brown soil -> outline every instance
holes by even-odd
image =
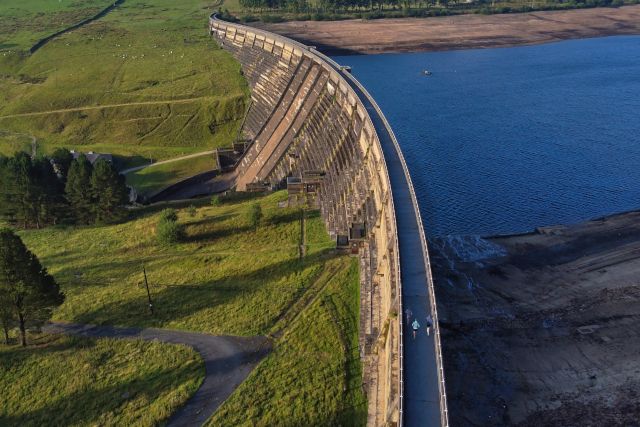
[[[640,34],[640,4],[616,8],[600,8],[564,11],[550,11],[521,14],[483,15],[463,15],[450,17],[331,21],[327,22],[316,21],[290,22],[271,24],[257,23],[255,26],[313,45],[330,54],[369,54],[389,52],[427,51],[472,48],[499,47],[542,43],[570,39],[616,35]]]
[[[502,254],[488,252],[490,257],[471,256],[449,239],[432,242],[432,250],[443,336],[443,346],[451,425],[570,426],[638,426],[640,418],[640,212],[632,212],[568,227],[548,227],[531,234],[488,239],[503,249]]]

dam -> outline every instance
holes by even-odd
[[[409,172],[393,131],[375,101],[349,71],[313,48],[268,32],[219,20],[215,15],[210,18],[210,35],[239,61],[251,89],[251,102],[241,132],[244,143],[241,156],[221,179],[240,191],[280,186],[285,182],[300,183],[303,191],[315,199],[327,229],[332,237],[358,255],[360,262],[360,305],[359,350],[363,365],[363,387],[368,400],[367,425],[425,426],[448,425],[447,400],[436,302],[423,223]],[[412,338],[409,325],[404,324],[406,309],[424,326],[417,339]],[[433,318],[433,332],[428,336],[423,332],[428,315]]]

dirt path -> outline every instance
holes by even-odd
[[[9,118],[24,117],[43,115],[60,113],[102,109],[123,107],[144,105],[165,104],[174,104],[187,103],[206,98],[207,97],[194,97],[192,98],[186,98],[171,100],[148,101],[102,105],[78,107],[71,108],[33,112],[21,113],[0,116],[0,120]]]
[[[264,337],[247,337],[215,336],[207,334],[149,328],[121,328],[109,326],[99,326],[59,323],[52,323],[43,328],[47,332],[91,337],[130,338],[148,340],[157,340],[168,343],[183,344],[193,347],[201,356],[205,362],[206,376],[201,386],[182,408],[177,411],[168,421],[167,426],[174,427],[200,426],[204,423],[248,375],[262,358],[271,350],[271,343]]]
[[[252,25],[287,36],[317,47],[329,54],[371,54],[389,52],[406,52],[498,47],[544,43],[569,39],[617,35],[640,34],[640,4],[616,8],[600,8],[564,11],[548,11],[518,14],[484,15],[462,15],[449,17],[364,20],[290,22],[271,24],[257,23]]]
[[[120,171],[120,174],[125,174],[133,172],[147,168],[165,164],[187,159],[198,157],[206,155],[210,155],[215,153],[215,150],[209,150],[211,151],[206,151],[192,154],[179,157],[154,163],[131,168]]]

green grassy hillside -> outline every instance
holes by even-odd
[[[196,391],[204,377],[204,365],[199,355],[190,347],[134,340],[93,339],[44,335],[37,339],[37,344],[26,348],[0,345],[0,425],[17,426],[72,425],[77,426],[118,425],[154,426],[166,419]]]
[[[296,425],[362,425],[366,418],[366,400],[361,388],[361,370],[358,349],[358,261],[336,252],[317,212],[303,212],[298,208],[279,207],[288,198],[285,191],[263,196],[239,193],[212,207],[208,199],[197,201],[192,209],[188,203],[171,203],[178,211],[178,222],[185,224],[186,238],[171,248],[156,243],[155,228],[162,206],[151,206],[135,213],[127,223],[107,226],[56,228],[20,232],[22,238],[58,281],[66,295],[65,303],[54,312],[54,319],[81,323],[162,327],[231,335],[270,335],[274,341],[274,350],[212,419],[212,425],[283,425],[290,420]],[[149,315],[142,271],[143,262],[146,268],[156,315]],[[249,211],[256,202],[261,206],[264,217],[257,229],[251,225]]]
[[[18,56],[25,55],[38,40],[48,36],[95,15],[114,2],[111,0],[59,0],[55,1],[39,0],[3,0],[0,4],[0,33],[2,42],[0,44],[0,58],[11,58],[15,60]],[[12,54],[18,55],[12,58]]]
[[[200,173],[211,171],[217,167],[216,160],[212,154],[209,154],[152,166],[125,174],[127,184],[136,188],[139,195],[152,196],[161,190],[185,179]]]
[[[227,145],[231,142],[243,117],[248,89],[237,62],[217,46],[207,33],[208,16],[214,6],[203,0],[128,0],[99,20],[56,38],[31,56],[26,56],[4,45],[0,62],[0,147],[0,152],[11,150],[5,146],[13,143],[8,135],[18,133],[37,137],[39,150],[50,151],[57,145],[88,151],[108,152],[131,157],[130,165],[150,158],[161,160]],[[9,24],[0,26],[0,35],[11,40],[9,44],[24,47],[45,32],[26,26],[32,33],[30,37],[13,30],[25,16],[8,19]],[[47,10],[52,2],[48,0],[30,0],[29,10]],[[52,32],[61,25],[56,25],[46,31]],[[84,3],[98,6],[98,1]]]
[[[358,347],[358,331],[359,307],[358,290],[359,284],[357,260],[341,257],[326,264],[326,275],[314,299],[287,328],[273,351],[221,407],[209,422],[208,426],[282,426],[295,425],[318,426],[362,426],[366,424],[367,403],[362,386],[362,377]]]
[[[329,239],[317,214],[310,214],[307,220],[307,242],[309,247],[305,260],[299,260],[300,209],[280,208],[276,204],[286,198],[286,193],[282,192],[256,199],[264,211],[263,223],[255,231],[249,224],[248,212],[254,201],[227,201],[216,207],[201,205],[191,217],[186,206],[178,211],[180,222],[186,225],[186,241],[168,249],[156,243],[155,228],[158,218],[157,208],[149,208],[138,213],[138,217],[126,223],[110,226],[54,228],[21,232],[23,240],[55,277],[66,294],[66,301],[54,314],[54,319],[80,323],[164,327],[221,334],[244,335],[267,334],[280,317],[321,272],[326,261],[337,255],[329,250],[334,244]],[[142,273],[143,262],[146,267],[157,316],[151,317],[148,313]]]

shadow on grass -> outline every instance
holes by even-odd
[[[229,224],[227,226],[188,235],[186,239],[187,242],[195,243],[203,241],[209,241],[258,231],[262,227],[277,226],[286,224],[300,220],[301,215],[300,211],[294,211],[292,212],[279,212],[264,220],[257,229],[249,225],[245,225],[239,226],[235,224]],[[194,223],[187,223],[187,232]],[[212,217],[211,223],[219,222]],[[204,224],[208,220],[202,220],[199,224]],[[228,214],[231,216],[238,216],[242,214]]]
[[[143,287],[140,287],[139,296],[125,301],[114,301],[73,316],[70,321],[86,324],[112,324],[134,326],[151,326],[160,327],[169,322],[173,322],[190,317],[203,310],[217,306],[234,303],[238,299],[248,302],[253,294],[260,291],[265,277],[269,278],[269,283],[274,283],[304,269],[321,266],[328,260],[337,255],[332,250],[312,254],[301,260],[297,257],[265,266],[252,271],[200,284],[165,286],[161,288],[151,285],[151,291],[155,312],[152,317],[149,312],[146,294]],[[281,314],[289,305],[284,303],[264,325],[258,325],[261,333],[270,329]],[[283,286],[273,290],[273,292],[291,292],[288,287]],[[107,264],[104,268],[110,268]]]
[[[194,199],[175,201],[169,201],[159,202],[143,206],[139,208],[129,211],[129,220],[144,218],[158,213],[164,209],[168,208],[181,209],[190,207],[191,205],[198,207],[209,206],[212,197],[206,196],[205,197],[193,198]]]
[[[171,369],[160,369],[143,376],[137,375],[133,371],[126,382],[110,386],[78,390],[66,395],[57,394],[46,396],[45,403],[42,407],[17,415],[0,415],[0,425],[15,426],[73,425],[93,425],[104,424],[104,420],[100,421],[101,417],[120,413],[130,400],[144,395],[145,402],[153,402],[164,392],[170,392],[179,387],[185,379],[193,376],[193,367],[188,365]],[[154,408],[160,413],[150,410],[147,404],[146,408],[128,422],[144,419],[160,421],[167,418],[175,408]]]
[[[149,157],[144,157],[140,155],[133,155],[129,156],[119,155],[114,155],[113,158],[114,165],[118,171],[135,167],[147,165],[151,164]]]
[[[176,172],[172,170],[163,170],[158,167],[154,168],[149,168],[127,174],[127,184],[134,187],[141,195],[147,196],[156,191],[166,187],[176,182]]]
[[[38,337],[28,336],[28,347],[22,347],[18,345],[18,340],[14,340],[13,348],[8,348],[4,351],[0,352],[0,369],[6,371],[19,365],[26,360],[34,355],[45,355],[65,351],[74,348],[90,348],[95,346],[95,342],[86,338],[72,337],[66,340],[59,340],[56,335],[43,334]]]

